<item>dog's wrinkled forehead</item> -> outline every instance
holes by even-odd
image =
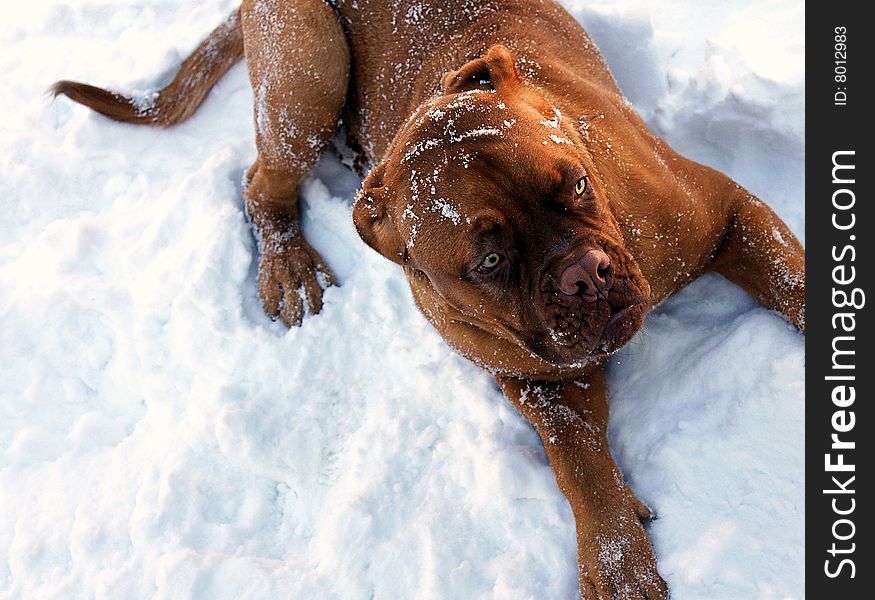
[[[465,151],[467,141],[507,137],[517,121],[508,105],[493,91],[471,90],[448,97],[442,97],[425,104],[413,117],[401,153],[401,164],[414,165],[422,155],[434,151],[443,152],[446,159],[453,158],[462,162],[470,160]]]
[[[485,212],[494,214],[495,205],[540,176],[551,177],[551,162],[575,154],[574,144],[559,128],[560,113],[555,109],[546,115],[526,107],[512,106],[494,91],[471,90],[448,97],[442,97],[424,105],[411,120],[399,147],[399,160],[393,167],[398,195],[403,201],[396,206],[396,222],[408,248],[415,247],[417,241],[432,237],[435,244],[454,234],[462,234],[476,225],[475,221]],[[429,229],[423,232],[422,221],[429,215]]]
[[[400,159],[397,169],[405,203],[398,221],[408,227],[408,246],[414,245],[418,232],[417,224],[426,213],[434,213],[438,220],[446,220],[455,226],[470,222],[472,206],[466,200],[466,190],[458,189],[460,183],[463,188],[467,180],[478,180],[477,171],[471,167],[485,145],[501,145],[515,123],[506,104],[492,91],[473,90],[427,104],[416,115],[400,150]],[[476,182],[470,181],[468,185],[475,186]]]
[[[443,151],[448,158],[458,158],[463,165],[471,159],[468,142],[477,142],[518,137],[538,138],[543,145],[573,143],[560,129],[561,112],[547,102],[539,108],[523,103],[513,102],[492,90],[473,89],[449,96],[439,96],[424,104],[414,114],[404,128],[406,132],[401,150],[401,164],[412,164],[422,155],[432,150]]]

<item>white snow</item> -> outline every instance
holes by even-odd
[[[255,295],[255,246],[243,216],[241,178],[254,157],[251,91],[243,64],[232,69],[189,123],[164,131],[114,124],[64,100],[48,103],[44,89],[60,77],[143,91],[165,81],[196,43],[231,12],[236,0],[175,3],[162,0],[31,0],[6,8],[0,30],[0,209],[0,598],[570,598],[577,593],[574,523],[533,429],[513,410],[487,374],[453,353],[415,308],[401,270],[360,243],[350,220],[350,203],[360,180],[329,156],[303,187],[304,230],[337,274],[340,285],[326,291],[324,311],[291,331],[265,318]],[[661,517],[648,528],[675,600],[803,597],[803,337],[732,285],[714,276],[701,279],[650,314],[643,333],[611,360],[611,445],[633,489]],[[787,0],[566,0],[565,4],[585,23],[637,110],[679,151],[725,171],[775,208],[800,237],[803,224],[803,4]]]
[[[557,144],[573,144],[568,138],[554,134],[550,134],[552,135],[548,136],[550,140]]]

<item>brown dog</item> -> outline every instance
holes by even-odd
[[[371,168],[352,213],[364,242],[405,269],[418,306],[451,345],[494,374],[507,396],[535,426],[577,521],[581,594],[586,598],[662,598],[668,595],[643,526],[651,511],[628,489],[607,444],[607,391],[600,361],[633,338],[649,308],[706,271],[718,271],[804,330],[804,253],[796,238],[769,208],[724,175],[679,156],[651,132],[624,99],[594,45],[577,22],[552,0],[398,0],[339,0],[334,12],[320,0],[244,0],[242,7],[186,60],[174,82],[150,99],[138,101],[79,83],[59,82],[54,89],[117,120],[167,126],[191,115],[216,80],[245,52],[254,92],[258,158],[248,175],[246,205],[261,246],[260,291],[267,313],[298,324],[306,307],[317,312],[331,273],[303,238],[297,223],[296,186],[324,149],[345,103],[348,133]]]

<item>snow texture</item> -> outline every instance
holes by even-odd
[[[333,157],[325,157],[302,187],[304,231],[337,274],[340,285],[326,290],[324,310],[290,331],[264,317],[256,296],[255,245],[243,215],[241,178],[254,157],[252,94],[243,64],[232,69],[190,121],[169,131],[118,125],[62,99],[51,104],[42,93],[56,79],[69,78],[136,91],[165,83],[188,52],[236,6],[234,0],[177,3],[164,0],[29,0],[6,8],[0,28],[0,204],[0,598],[437,598],[565,599],[577,597],[575,530],[570,508],[558,489],[535,431],[514,411],[488,375],[451,351],[415,308],[401,270],[360,243],[350,220],[350,205],[359,180]],[[644,331],[610,361],[610,444],[633,490],[660,514],[648,529],[675,600],[803,597],[803,338],[780,318],[716,275],[702,278],[649,314]],[[789,0],[565,0],[565,4],[587,27],[634,106],[678,151],[725,171],[776,209],[798,235],[803,234],[803,4]],[[460,216],[448,200],[433,207],[450,220]],[[402,17],[412,22],[426,16],[414,10]]]

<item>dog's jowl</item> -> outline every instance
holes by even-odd
[[[668,594],[644,526],[652,512],[628,487],[611,454],[607,440],[608,398],[601,362],[633,338],[651,307],[705,272],[719,272],[804,331],[804,252],[798,240],[766,205],[723,174],[682,157],[652,133],[622,95],[598,51],[578,22],[553,0],[336,0],[247,0],[192,53],[172,83],[146,101],[74,82],[58,82],[53,89],[116,120],[167,127],[188,118],[229,67],[245,55],[253,90],[258,158],[247,175],[246,207],[260,246],[259,292],[267,313],[295,326],[307,311],[320,311],[322,290],[332,283],[332,274],[302,235],[298,222],[297,185],[323,152],[341,117],[359,163],[370,167],[351,214],[363,242],[403,268],[419,308],[454,348],[493,374],[506,395],[535,426],[576,520],[580,589],[584,598],[665,598]]]

